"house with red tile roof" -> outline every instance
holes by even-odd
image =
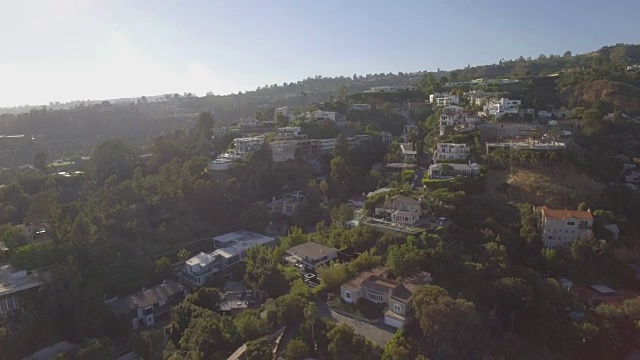
[[[565,210],[553,209],[543,206],[538,209],[541,211],[541,229],[543,244],[548,248],[564,247],[568,246],[574,241],[585,238],[592,235],[593,217],[590,210],[585,211],[575,210]]]

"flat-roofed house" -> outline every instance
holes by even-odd
[[[338,257],[338,249],[329,247],[313,242],[309,242],[295,246],[285,251],[286,254],[284,258],[284,261],[295,266],[302,267],[308,269],[315,269],[322,265],[326,264]]]

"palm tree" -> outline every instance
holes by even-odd
[[[316,320],[319,315],[319,308],[314,302],[308,301],[303,310],[305,319],[311,328],[313,345],[313,348],[316,349],[315,335],[314,326]]]

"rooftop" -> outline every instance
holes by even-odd
[[[151,288],[119,299],[108,304],[108,306],[115,314],[125,314],[134,309],[139,307],[142,308],[152,305],[158,302],[162,299],[166,299],[184,290],[184,286],[171,279],[165,279],[162,283]]]
[[[238,230],[240,231],[233,232],[218,236],[214,237],[213,236],[213,240],[220,243],[224,243],[224,244],[233,242],[234,243],[248,242],[253,243],[267,243],[274,240],[273,238],[262,235],[245,230]]]
[[[0,296],[11,294],[37,287],[41,285],[41,282],[29,275],[25,270],[19,271],[15,271],[11,265],[7,264],[0,266]]]
[[[401,163],[390,163],[385,165],[387,166],[385,167],[398,168],[404,168],[409,169],[414,168],[415,165],[411,164]]]
[[[544,216],[548,218],[553,219],[564,220],[568,218],[575,218],[585,220],[593,220],[593,217],[590,211],[570,210],[563,210],[551,209],[545,206],[542,206],[541,209]]]
[[[197,255],[186,261],[187,265],[191,265],[191,266],[195,265],[206,266],[215,260],[216,258],[213,254],[209,254],[202,252],[201,253]]]
[[[308,242],[303,244],[295,246],[285,251],[288,254],[298,256],[304,259],[310,259],[315,260],[320,259],[329,254],[337,251],[337,249],[328,247],[314,242]]]

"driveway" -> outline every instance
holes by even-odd
[[[353,319],[336,313],[331,310],[326,303],[319,304],[320,314],[322,317],[327,318],[342,324],[346,324],[354,328],[356,333],[365,337],[381,347],[384,347],[388,341],[392,338],[396,330],[395,328],[384,324],[371,324]]]

